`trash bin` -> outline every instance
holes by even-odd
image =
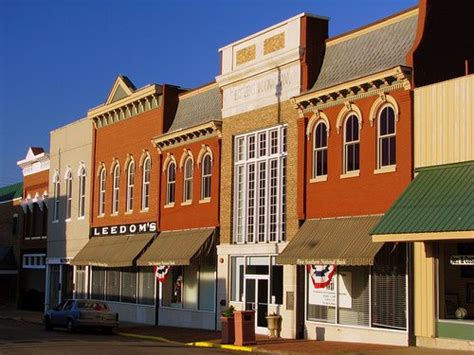
[[[255,331],[255,310],[251,310],[247,311],[234,311],[235,331],[235,345],[239,345],[239,346],[252,344],[256,344]]]

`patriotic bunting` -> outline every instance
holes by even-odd
[[[307,270],[310,275],[312,281],[315,289],[322,288],[327,287],[330,283],[335,273],[336,269],[336,265],[307,265]]]

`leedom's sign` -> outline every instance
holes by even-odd
[[[126,224],[120,225],[116,225],[100,227],[95,227],[91,228],[91,235],[94,236],[119,235],[155,232],[157,231],[156,222],[143,222],[145,223]]]

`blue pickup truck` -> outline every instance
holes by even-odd
[[[84,328],[88,327],[93,328],[99,328],[105,332],[112,333],[114,328],[118,327],[119,323],[118,313],[112,312],[108,307],[106,303],[100,301],[79,299],[70,299],[64,301],[56,307],[45,312],[43,319],[46,330],[51,330],[55,327],[62,327],[67,328],[70,332],[74,332],[78,328]]]

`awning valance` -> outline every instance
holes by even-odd
[[[204,228],[202,229],[196,229],[173,231],[167,231],[161,232],[144,254],[138,259],[137,264],[141,266],[156,265],[188,265],[202,262],[215,252],[216,244],[215,240],[216,234],[215,228]]]
[[[413,241],[459,239],[474,239],[474,233],[474,161],[461,163],[435,166],[418,170],[418,174],[400,197],[389,210],[374,229],[372,233],[374,241]]]
[[[288,245],[276,259],[277,263],[282,264],[304,265],[311,264],[358,265],[373,265],[375,256],[384,243],[373,243],[369,233],[374,226],[380,221],[381,215],[373,216],[348,217],[329,219],[314,219],[306,221]]]
[[[86,265],[108,267],[124,267],[133,266],[135,260],[150,242],[155,234],[153,233],[146,233],[148,234],[127,235],[96,237],[91,238],[87,244],[83,247],[71,262],[72,265]]]

